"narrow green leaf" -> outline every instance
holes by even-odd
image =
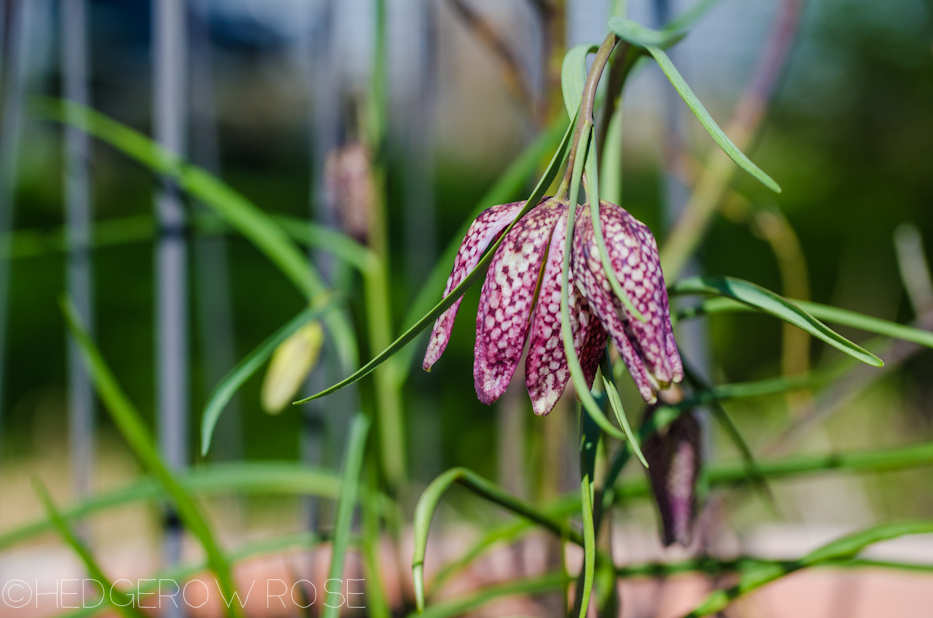
[[[272,538],[245,545],[232,551],[230,557],[232,561],[239,562],[264,555],[312,549],[319,542],[315,534],[308,532],[300,532]],[[183,582],[192,578],[205,570],[205,563],[194,564],[178,565],[162,570],[145,579],[138,580],[139,585],[129,590],[126,594],[137,599],[140,592],[147,593],[159,590],[159,581],[172,580]],[[95,607],[87,607],[59,615],[59,618],[89,618],[98,614],[107,609],[105,605]]]
[[[605,416],[590,392],[580,361],[575,349],[569,311],[569,275],[576,216],[576,208],[570,207],[568,211],[567,229],[562,271],[560,317],[561,327],[561,335],[572,383],[585,410],[603,431],[616,439],[625,440],[625,434],[613,426]],[[592,124],[585,123],[572,172],[569,195],[569,204],[577,204],[584,165],[587,157],[589,139],[592,139]]]
[[[746,572],[752,568],[781,566],[781,561],[769,560],[748,556],[742,556],[732,559],[718,559],[711,556],[704,556],[699,558],[676,562],[653,562],[628,565],[616,568],[616,577],[626,579],[643,577],[658,578],[665,578],[684,573],[700,572],[713,577],[720,577],[732,574]],[[930,573],[933,569],[933,565],[860,559],[834,559],[821,562],[814,567],[845,568],[881,568]]]
[[[878,367],[883,366],[883,362],[879,358],[843,337],[825,325],[798,305],[772,292],[752,283],[730,277],[713,276],[711,277],[693,277],[676,282],[670,289],[670,293],[675,295],[695,294],[725,297],[745,304],[775,316],[792,324],[838,349],[867,364]]]
[[[584,541],[580,533],[569,527],[564,521],[546,514],[538,507],[506,492],[498,486],[465,468],[453,468],[438,476],[423,492],[416,506],[413,523],[414,548],[412,565],[415,594],[419,613],[424,610],[424,578],[423,567],[426,551],[427,539],[432,519],[443,496],[455,484],[460,484],[478,495],[511,511],[551,531],[560,537],[582,546]]]
[[[797,455],[777,460],[757,460],[757,468],[760,475],[768,479],[782,479],[838,471],[860,474],[872,474],[902,470],[933,465],[933,441],[920,444],[882,450],[804,455]],[[441,568],[433,578],[433,588],[435,592],[454,575],[493,547],[512,542],[535,528],[527,520],[516,520],[491,529],[460,557]],[[713,487],[727,487],[749,483],[747,464],[744,460],[708,463],[704,471],[707,482]],[[645,478],[616,482],[621,468],[615,470],[620,458],[615,457],[605,481],[607,490],[614,486],[616,495],[627,500],[650,497],[650,486]],[[564,517],[572,514],[581,508],[579,495],[572,494],[542,508],[542,512],[554,517]],[[678,571],[660,571],[646,565],[644,569],[633,567],[620,567],[620,577],[631,577],[643,574],[661,576]],[[686,570],[704,570],[692,567]]]
[[[487,208],[512,201],[520,194],[540,164],[542,158],[547,152],[559,147],[569,130],[568,119],[562,115],[548,126],[509,166],[480,200],[447,245],[417,294],[403,322],[405,326],[413,325],[426,313],[430,311],[437,299],[442,294],[456,255],[472,221]],[[413,359],[419,348],[412,346],[400,350],[397,371],[399,385],[404,383],[414,365]]]
[[[475,283],[485,271],[499,246],[512,228],[532,207],[536,206],[555,177],[564,159],[571,137],[572,132],[569,126],[560,145],[552,158],[550,164],[514,221],[503,231],[476,266],[450,294],[435,305],[433,309],[411,326],[390,345],[353,374],[334,385],[308,398],[295,402],[296,405],[325,396],[356,382],[367,375],[386,360],[402,349],[428,327]]]
[[[919,444],[881,450],[803,455],[799,455],[771,461],[764,460],[757,463],[758,472],[765,478],[776,479],[836,471],[843,471],[851,473],[879,473],[933,465],[933,441]],[[744,463],[730,462],[717,462],[710,465],[706,472],[710,484],[715,486],[739,483],[745,479]]]
[[[933,332],[869,316],[856,312],[810,301],[789,300],[814,317],[824,321],[910,342],[927,347],[933,348]],[[680,320],[720,313],[754,311],[755,308],[731,299],[722,297],[704,300],[700,305],[685,308],[677,312],[676,318]]]
[[[647,318],[637,309],[618,281],[609,256],[604,235],[602,229],[600,215],[598,166],[595,139],[589,139],[589,152],[585,164],[585,171],[587,179],[587,195],[593,229],[604,273],[609,281],[615,295],[623,304],[628,313],[641,322],[646,322]]]
[[[367,592],[366,601],[368,615],[372,618],[391,618],[391,609],[386,595],[381,560],[382,533],[380,527],[380,510],[376,500],[378,494],[377,483],[378,477],[377,458],[371,455],[367,461],[365,480],[365,492],[361,493],[360,501],[362,512],[362,549]]]
[[[584,556],[583,567],[578,579],[579,588],[576,593],[577,613],[580,618],[586,618],[594,585],[596,569],[596,529],[593,512],[595,465],[596,453],[601,436],[599,429],[591,417],[580,413],[580,458],[581,474],[580,493],[581,515],[584,543]]]
[[[772,493],[749,446],[724,408],[718,401],[713,401],[710,405],[714,417],[720,424],[739,452],[744,464],[745,473],[752,486],[756,489],[768,505],[777,513],[777,506]]]
[[[271,218],[294,240],[304,245],[325,251],[356,269],[364,275],[377,268],[381,268],[378,257],[372,250],[339,231],[305,219],[283,215],[276,215]]]
[[[207,465],[179,473],[178,481],[186,491],[207,495],[234,491],[262,495],[278,494],[293,495],[313,495],[337,501],[340,495],[341,483],[340,478],[330,471],[312,468],[299,463],[256,461]],[[70,521],[80,519],[111,509],[139,502],[153,502],[163,500],[167,497],[160,485],[151,478],[144,478],[125,487],[99,493],[63,511],[61,516]],[[47,518],[26,523],[0,534],[0,550],[35,538],[49,531],[52,526]],[[388,513],[393,503],[385,494],[372,494],[363,493],[381,513]]]
[[[857,312],[807,301],[792,301],[798,306],[821,320],[877,334],[910,342],[933,349],[933,332],[865,315]]]
[[[206,455],[210,447],[214,429],[223,411],[236,391],[270,358],[277,347],[302,326],[325,315],[336,306],[336,301],[331,301],[321,306],[308,307],[274,333],[239,362],[213,389],[204,408],[201,425],[201,454]]]
[[[611,17],[608,22],[608,28],[621,39],[635,46],[646,49],[651,46],[663,49],[669,48],[684,38],[687,33],[682,30],[673,30],[666,28],[659,31],[648,28],[632,20],[618,17]]]
[[[697,117],[703,126],[720,147],[734,162],[768,188],[777,193],[781,192],[780,186],[768,175],[759,168],[743,153],[734,144],[718,126],[689,87],[668,57],[660,48],[649,45],[645,49],[652,55],[681,97]]]
[[[101,605],[107,604],[111,606],[126,618],[145,618],[145,614],[135,607],[133,599],[124,592],[114,586],[104,573],[89,550],[71,530],[65,520],[61,517],[45,487],[38,479],[33,478],[33,488],[42,503],[48,517],[56,531],[78,556],[84,564],[90,579],[95,580],[101,587],[104,593]]]
[[[351,424],[344,464],[341,496],[337,505],[332,555],[328,578],[342,580],[345,559],[350,537],[350,529],[353,514],[356,504],[367,437],[371,420],[363,414],[357,414]],[[322,618],[331,618],[339,615],[340,604],[328,603],[325,599]]]
[[[443,587],[445,583],[490,549],[500,544],[507,544],[536,529],[535,524],[527,519],[517,519],[505,524],[490,529],[465,552],[458,558],[446,564],[437,571],[432,579],[432,590],[429,597],[438,593]],[[580,512],[579,496],[575,494],[566,496],[550,504],[541,507],[541,511],[551,517],[568,517]]]
[[[608,349],[607,355],[603,360],[601,364],[601,373],[610,405],[617,419],[625,434],[627,442],[630,444],[636,455],[646,469],[648,464],[643,454],[625,413],[618,390],[616,386],[611,368],[608,361]]]
[[[698,393],[695,397],[699,404],[712,400],[719,401],[788,393],[794,391],[810,389],[823,385],[840,376],[853,366],[853,361],[844,361],[831,366],[804,374],[774,377],[757,381],[726,384],[713,386],[710,390]]]
[[[795,561],[767,564],[748,570],[741,575],[737,584],[727,589],[720,589],[713,592],[698,607],[688,614],[686,618],[696,618],[713,614],[722,611],[734,600],[786,575],[801,569],[836,560],[851,558],[871,544],[911,534],[925,534],[933,532],[933,521],[913,521],[877,525],[859,532],[845,536],[814,551]]]
[[[577,45],[569,50],[564,57],[561,70],[561,84],[562,92],[568,117],[575,118],[581,101],[587,76],[586,57],[591,53],[595,53],[599,48],[599,44],[583,43]]]
[[[224,555],[200,509],[175,478],[158,453],[148,430],[140,419],[140,415],[123,392],[100,353],[81,323],[81,319],[74,305],[67,296],[62,296],[60,303],[68,328],[78,347],[85,365],[104,405],[114,423],[144,467],[157,479],[171,499],[184,525],[200,542],[206,554],[212,571],[216,574],[219,586],[227,599],[235,592],[235,583]],[[228,615],[238,618],[242,617],[242,609],[234,602],[228,609]]]
[[[653,30],[635,21],[618,16],[610,17],[607,25],[609,30],[615,33],[621,39],[635,46],[645,50],[649,46],[653,46],[663,49],[669,48],[684,38],[692,26],[722,0],[699,0],[686,11],[666,24],[661,30]]]
[[[756,381],[733,383],[713,386],[706,390],[702,390],[692,395],[676,406],[680,409],[686,409],[707,404],[711,401],[718,401],[766,396],[780,394],[819,387],[842,375],[853,366],[853,359],[847,358],[830,366],[803,374],[784,376],[779,376]],[[620,359],[615,366],[623,365]]]
[[[179,188],[209,207],[268,257],[310,302],[327,291],[323,278],[313,267],[307,257],[272,219],[238,192],[204,170],[187,163],[142,134],[105,116],[94,110],[72,102],[41,97],[33,99],[31,109],[35,116],[72,125],[102,140],[148,167],[154,172],[173,180]],[[358,364],[358,355],[355,335],[346,316],[340,313],[328,315],[327,323],[345,369],[350,370]]]
[[[596,536],[593,518],[593,511],[590,478],[585,474],[581,482],[581,514],[583,525],[584,549],[583,582],[579,614],[580,618],[586,618],[595,577],[596,557]]]
[[[562,582],[562,573],[558,572],[521,580],[517,580],[484,588],[472,594],[443,601],[432,606],[423,612],[409,614],[409,618],[416,618],[420,613],[421,618],[450,618],[463,615],[491,602],[504,597],[519,595],[538,595],[560,590]]]

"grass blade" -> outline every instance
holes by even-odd
[[[580,413],[580,460],[581,472],[580,497],[584,544],[584,558],[582,571],[578,579],[579,588],[576,593],[576,599],[579,609],[577,613],[580,618],[586,618],[593,589],[596,571],[596,529],[593,510],[594,493],[595,463],[597,447],[600,439],[600,432],[598,427],[589,416]]]
[[[674,66],[667,55],[658,47],[649,45],[645,48],[652,55],[675,89],[717,144],[736,164],[774,192],[781,193],[781,188],[774,180],[757,166],[743,153],[735,145],[715,122]]]
[[[728,606],[732,601],[788,574],[804,568],[817,566],[823,563],[851,558],[871,544],[911,534],[925,534],[933,532],[933,521],[915,521],[883,524],[843,537],[807,554],[799,560],[780,563],[767,564],[749,570],[742,574],[737,584],[727,589],[719,589],[710,594],[704,602],[684,618],[695,618],[720,612]]]
[[[360,499],[362,511],[362,526],[363,530],[362,547],[365,577],[367,581],[367,597],[368,613],[371,618],[391,618],[391,610],[385,592],[384,578],[380,564],[380,553],[381,537],[379,509],[375,498],[378,494],[376,489],[377,475],[376,458],[370,457],[366,477],[366,485],[367,491],[362,494]]]
[[[301,244],[325,251],[355,268],[364,275],[381,266],[375,252],[343,233],[315,222],[295,217],[284,215],[276,215],[271,218],[293,239]]]
[[[210,447],[214,429],[225,407],[237,390],[268,360],[279,345],[305,324],[326,314],[335,307],[336,301],[331,301],[321,306],[308,307],[274,333],[239,362],[221,381],[212,391],[202,414],[201,431],[201,454],[206,455]]]
[[[625,434],[627,442],[630,444],[636,455],[643,465],[647,468],[648,464],[643,454],[625,413],[618,390],[616,387],[611,367],[609,363],[607,350],[607,355],[603,360],[601,364],[601,371],[608,399],[611,407],[614,412],[617,419]]]
[[[433,576],[431,590],[428,594],[429,598],[441,590],[446,582],[488,550],[497,545],[510,543],[522,535],[535,529],[534,523],[524,519],[517,519],[489,530],[466,551],[460,557],[445,564]],[[580,511],[579,496],[574,495],[563,498],[552,504],[542,507],[541,511],[552,517],[566,517],[571,516]]]
[[[313,548],[318,542],[318,538],[313,533],[305,532],[300,532],[252,543],[236,549],[230,553],[230,557],[232,561],[238,562],[265,555],[298,550],[307,550]],[[153,574],[151,578],[139,580],[138,585],[127,594],[137,598],[140,592],[145,593],[158,590],[159,580],[168,580],[183,581],[188,580],[202,572],[206,567],[205,563],[186,565],[178,565]],[[83,608],[60,615],[59,618],[89,618],[101,612],[106,608],[102,606]],[[145,618],[147,614],[142,614],[141,618]]]
[[[219,586],[227,599],[235,592],[235,583],[224,555],[200,509],[179,483],[158,454],[148,430],[140,419],[139,414],[120,387],[100,353],[81,323],[80,318],[72,302],[66,297],[62,297],[61,306],[68,328],[78,347],[93,382],[104,405],[115,425],[144,467],[155,477],[173,503],[183,524],[200,542],[207,556],[210,567],[217,577]],[[234,602],[228,609],[228,615],[238,618],[242,617],[242,609]]]
[[[312,495],[335,500],[339,498],[341,490],[341,479],[329,470],[315,469],[298,463],[262,461],[205,465],[192,470],[179,473],[177,477],[182,487],[189,492],[207,495],[237,491],[252,494]],[[62,516],[68,521],[81,519],[111,509],[139,502],[153,502],[163,500],[166,496],[162,487],[151,478],[144,478],[125,487],[99,493],[63,511]],[[51,523],[47,518],[23,524],[0,534],[0,550],[31,540],[51,530]],[[379,513],[386,513],[394,503],[383,493],[370,494],[367,490],[362,493]]]
[[[342,478],[342,489],[336,512],[332,555],[328,578],[342,580],[345,559],[350,537],[350,528],[359,490],[360,476],[362,468],[367,436],[371,421],[364,414],[356,414],[351,425]],[[339,615],[340,605],[327,604],[325,600],[322,618],[331,618]]]
[[[693,277],[676,282],[669,290],[671,294],[702,294],[729,298],[770,314],[792,324],[847,354],[869,365],[880,367],[884,364],[879,358],[843,337],[828,327],[798,305],[778,295],[755,284],[731,277],[713,276],[709,277]]]
[[[72,102],[46,98],[35,98],[32,103],[32,113],[39,118],[70,124],[102,140],[148,167],[155,173],[172,179],[179,188],[211,208],[269,258],[310,302],[328,291],[323,278],[312,266],[306,256],[289,237],[270,217],[231,187],[202,169],[191,165],[164,149],[146,136],[91,109]],[[328,316],[327,321],[345,369],[349,370],[358,364],[358,355],[355,335],[345,315],[337,313]]]
[[[56,508],[46,488],[39,480],[33,478],[33,488],[42,503],[47,515],[53,526],[66,543],[70,546],[83,562],[90,578],[102,586],[103,590],[110,590],[109,594],[104,594],[104,601],[109,603],[114,609],[126,618],[146,618],[144,614],[133,605],[134,598],[116,588],[103,572],[90,552],[71,530]],[[112,599],[115,594],[117,599]]]
[[[637,578],[642,577],[665,578],[684,573],[700,572],[712,577],[721,577],[725,575],[744,572],[752,568],[766,566],[781,566],[781,561],[763,559],[749,556],[742,556],[731,559],[719,559],[709,556],[704,557],[677,562],[653,562],[627,565],[616,569],[616,576],[620,578]],[[860,559],[835,559],[823,561],[813,566],[836,568],[883,568],[928,573],[933,572],[933,565]]]
[[[580,533],[570,527],[562,520],[545,513],[541,509],[530,503],[506,492],[497,485],[464,468],[453,468],[438,476],[425,490],[419,500],[415,510],[413,525],[414,547],[412,570],[417,605],[419,613],[424,610],[424,580],[423,567],[426,551],[427,538],[432,519],[442,497],[455,484],[460,484],[478,495],[511,511],[551,531],[560,537],[582,546],[584,541]]]
[[[794,304],[816,318],[824,321],[910,342],[933,349],[933,332],[862,314],[857,312],[810,301],[792,300]],[[721,297],[704,300],[700,305],[683,309],[677,312],[677,319],[680,320],[720,313],[748,311],[756,309],[744,303]]]
[[[420,618],[451,618],[462,615],[500,598],[509,596],[522,595],[538,595],[560,590],[562,582],[563,573],[552,573],[541,576],[490,586],[470,595],[444,601],[436,604],[423,612],[409,614],[409,618],[417,618],[420,613]]]
[[[786,479],[815,474],[837,471],[859,474],[875,474],[933,465],[933,441],[897,448],[871,451],[793,456],[777,460],[757,460],[758,474],[767,479]],[[491,529],[460,557],[441,568],[433,579],[433,590],[437,590],[456,573],[494,546],[511,542],[535,528],[526,520],[517,520]],[[746,461],[735,462],[714,462],[705,466],[703,473],[710,487],[729,487],[749,483]],[[616,483],[618,472],[606,476],[607,488],[613,484],[616,496],[626,499],[648,498],[651,490],[647,479],[641,478]],[[543,507],[541,511],[553,517],[570,516],[581,508],[579,495],[570,494],[552,505]],[[625,577],[645,575],[661,576],[679,571],[656,570],[655,566],[647,565],[643,568],[621,567],[619,575]],[[687,570],[705,570],[695,565]]]
[[[918,344],[926,347],[933,348],[933,332],[896,323],[848,310],[807,301],[794,301],[795,304],[821,320],[869,332]]]
[[[550,164],[514,221],[501,233],[497,241],[492,244],[478,264],[450,294],[435,305],[433,309],[411,326],[390,345],[353,374],[334,385],[308,398],[295,402],[296,405],[325,396],[356,382],[367,375],[386,360],[402,349],[428,327],[476,282],[485,271],[499,246],[512,228],[522,216],[539,202],[557,174],[568,147],[572,132],[569,126],[560,145],[552,158]]]

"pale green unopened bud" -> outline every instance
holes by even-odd
[[[317,363],[324,337],[324,332],[321,324],[315,321],[304,326],[279,345],[273,354],[264,379],[261,392],[261,404],[266,413],[277,414],[292,402],[308,375]]]

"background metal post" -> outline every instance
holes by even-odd
[[[156,193],[156,205],[159,233],[156,251],[156,334],[157,363],[156,367],[158,430],[161,451],[167,463],[176,469],[187,464],[188,438],[188,320],[186,216],[177,187],[165,182]],[[154,67],[153,100],[154,133],[158,143],[170,151],[181,155],[185,154],[187,101],[186,92],[187,35],[186,28],[186,3],[182,0],[155,0],[153,4],[153,53]],[[176,516],[170,513],[167,518],[166,559],[169,564],[177,562],[181,552],[182,531]],[[172,608],[169,615],[180,615],[181,610]]]
[[[68,292],[87,328],[93,333],[93,303],[90,247],[92,211],[89,169],[90,145],[87,133],[67,124],[64,129],[65,194],[67,217],[68,251],[66,273]],[[92,489],[94,473],[94,402],[91,382],[75,343],[69,336],[68,351],[69,419],[70,456],[74,500],[80,500],[89,495]],[[84,105],[89,105],[88,67],[87,6],[85,0],[61,0],[60,11],[62,90],[66,99]]]
[[[236,344],[228,259],[228,241],[224,235],[198,235],[193,239],[195,283],[194,288],[198,338],[203,367],[205,395],[209,394],[236,363]],[[190,13],[191,122],[190,149],[191,161],[215,175],[220,175],[220,160],[216,105],[213,77],[213,51],[206,11],[208,3],[200,0]],[[241,403],[239,395],[233,395],[215,429],[211,455],[215,461],[238,461],[243,455],[243,441]],[[209,214],[205,207],[198,207],[198,213]]]

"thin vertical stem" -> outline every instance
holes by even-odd
[[[65,126],[64,159],[68,249],[66,273],[68,292],[82,320],[93,334],[93,308],[91,258],[90,251],[92,211],[89,171],[90,150],[88,134],[71,123]],[[69,336],[68,350],[69,418],[70,451],[74,497],[79,501],[92,491],[94,467],[94,403],[92,386],[75,341]],[[87,6],[85,0],[63,0],[60,9],[61,57],[64,97],[85,107],[90,104],[88,85],[88,68]]]
[[[170,468],[178,469],[186,466],[188,439],[188,320],[186,217],[178,188],[171,183],[164,183],[157,192],[156,203],[159,237],[156,249],[156,334],[157,364],[156,371],[158,423],[160,450]],[[186,64],[187,60],[186,5],[185,0],[156,0],[153,4],[154,81],[153,86],[154,133],[159,144],[174,154],[183,155],[186,149]],[[182,531],[176,514],[168,514],[165,558],[170,564],[177,562],[180,557]]]
[[[386,125],[388,101],[387,96],[387,17],[385,0],[373,0],[376,34],[373,53],[372,79],[368,110],[367,141],[374,156],[372,171],[376,192],[370,239],[371,247],[379,257],[384,275],[379,281],[379,289],[373,289],[367,295],[367,305],[374,305],[370,310],[369,338],[372,351],[386,349],[392,342],[391,299],[389,283],[389,255],[387,221],[387,194]],[[406,481],[406,438],[402,416],[402,407],[397,387],[396,369],[397,361],[393,357],[377,368],[373,376],[377,400],[378,424],[383,471],[391,487],[395,490]]]

